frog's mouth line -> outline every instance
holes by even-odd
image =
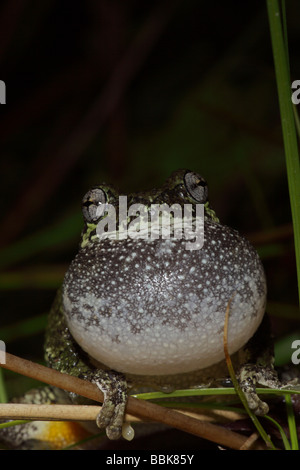
[[[166,204],[152,204],[150,207],[142,204],[134,204],[127,208],[127,196],[119,196],[118,215],[115,207],[110,204],[106,204],[105,213],[96,225],[96,236],[101,240],[108,238],[114,240],[123,240],[128,238],[135,239],[150,240],[165,239],[186,239],[186,250],[198,250],[202,248],[204,243],[204,217],[205,209],[204,204],[186,204],[182,205],[173,203],[170,207]]]

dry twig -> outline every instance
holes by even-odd
[[[126,412],[132,415],[148,420],[159,422],[208,440],[229,448],[235,449],[239,449],[246,443],[247,438],[235,432],[225,429],[220,426],[185,415],[181,412],[170,409],[148,402],[131,397],[129,397],[127,403]],[[1,364],[2,367],[63,389],[67,391],[71,391],[96,401],[103,402],[103,395],[95,384],[67,375],[46,367],[6,353],[6,364]],[[256,442],[252,448],[259,449],[265,448]]]

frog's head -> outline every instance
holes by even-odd
[[[182,205],[188,203],[197,204],[206,204],[208,201],[208,189],[207,184],[203,177],[196,173],[186,169],[181,169],[172,173],[171,175],[160,188],[152,189],[148,191],[139,192],[128,195],[128,200],[129,204],[140,203],[149,206],[154,203],[165,203],[171,205],[175,203]]]
[[[127,203],[129,207],[135,204],[141,204],[150,210],[151,204],[166,204],[170,206],[177,204],[184,206],[184,204],[203,204],[205,211],[205,217],[215,221],[219,222],[214,211],[210,208],[208,198],[208,187],[204,178],[198,173],[185,169],[181,169],[172,173],[171,175],[160,188],[129,194],[127,197]],[[81,248],[97,240],[96,229],[100,220],[106,217],[108,204],[115,207],[118,216],[118,209],[120,206],[119,193],[113,186],[105,184],[95,186],[86,193],[82,202],[82,209],[85,226],[82,233]]]
[[[224,359],[223,337],[224,317],[230,299],[229,351],[233,354],[249,340],[260,323],[265,310],[266,294],[266,283],[262,265],[256,252],[235,230],[216,222],[215,215],[208,205],[208,191],[206,182],[200,175],[188,170],[179,170],[171,175],[161,188],[135,193],[125,197],[128,210],[123,212],[123,200],[115,188],[105,185],[95,186],[83,197],[83,213],[85,224],[82,240],[82,245],[65,276],[63,288],[63,309],[71,334],[81,347],[95,360],[115,370],[131,374],[154,375],[178,374],[208,367]],[[168,205],[166,212],[173,204],[192,205],[196,213],[191,222],[192,243],[189,243],[182,222],[186,211],[169,211],[173,221],[173,234],[164,225],[163,208],[159,209],[157,219],[148,217],[156,214],[153,205]],[[108,204],[113,206],[118,217],[114,224],[109,225],[110,215],[105,210]],[[205,224],[201,213],[197,218],[200,204],[204,205]]]

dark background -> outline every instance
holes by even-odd
[[[284,151],[266,5],[264,1],[206,1],[101,0],[97,1],[5,0],[0,6],[0,79],[6,82],[7,104],[0,107],[0,173],[1,177],[0,264],[1,311],[0,338],[6,340],[8,351],[35,360],[41,360],[45,317],[68,264],[76,252],[82,223],[80,207],[82,195],[93,185],[104,181],[115,184],[124,193],[159,186],[174,169],[188,168],[202,174],[209,184],[211,202],[221,220],[249,237],[259,251],[267,273],[269,295],[268,307],[277,341],[292,334],[300,336],[295,259]],[[287,1],[287,20],[289,39],[291,80],[300,79],[299,49],[300,31],[300,2]],[[8,375],[8,392],[14,394],[16,379]],[[291,352],[284,348],[285,357],[278,357],[278,362],[286,361]],[[16,385],[18,391],[27,387],[24,379]]]

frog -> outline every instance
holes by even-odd
[[[257,397],[256,388],[257,384],[273,388],[279,386],[266,315],[267,283],[263,265],[257,252],[247,239],[236,230],[221,223],[209,201],[207,181],[198,173],[188,169],[181,169],[172,173],[160,188],[123,195],[112,185],[105,183],[93,186],[82,198],[83,227],[78,251],[70,265],[50,311],[45,340],[45,358],[47,365],[60,371],[93,382],[104,394],[103,405],[96,420],[97,427],[105,431],[108,439],[117,440],[122,436],[126,404],[128,395],[145,388],[168,392],[176,389],[221,384],[228,379],[228,370],[224,355],[223,335],[226,310],[230,302],[228,333],[228,349],[236,368],[237,377],[251,410],[258,415],[265,415],[269,409],[268,404]],[[157,208],[171,208],[177,209],[169,213],[173,228],[166,237],[161,229],[151,237],[151,219]],[[174,227],[184,220],[184,210],[187,206],[190,211],[190,219],[200,232],[191,231],[196,241],[188,244],[187,237],[179,236]],[[127,208],[137,207],[139,211],[120,214],[125,196]],[[82,403],[84,398],[68,393],[68,401]],[[197,239],[197,232],[203,235]]]

